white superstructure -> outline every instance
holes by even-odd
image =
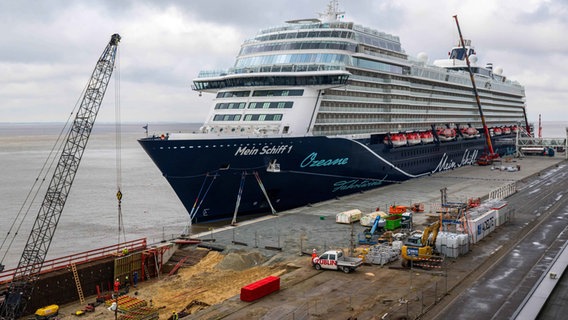
[[[428,64],[426,57],[409,58],[402,48],[398,37],[345,21],[336,1],[332,1],[320,19],[306,19],[289,21],[284,25],[261,30],[255,37],[244,42],[233,67],[225,71],[203,72],[194,81],[194,90],[215,93],[213,105],[202,129],[203,133],[235,135],[278,135],[301,136],[306,135],[347,136],[363,138],[372,134],[430,130],[434,128],[482,126],[465,60],[466,51],[473,63],[473,70],[488,127],[510,126],[524,121],[525,96],[523,87],[503,76],[501,70],[493,70],[492,65],[478,66],[474,48],[468,40],[465,52],[461,46],[453,47],[450,57]]]

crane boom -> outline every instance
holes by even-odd
[[[479,94],[476,85],[474,76],[471,67],[469,57],[467,53],[464,40],[461,31],[458,20],[457,15],[452,16],[455,20],[457,27],[460,39],[460,43],[465,53],[465,58],[472,85],[473,90],[481,119],[482,123],[487,146],[489,150],[489,158],[491,159],[496,157],[492,144],[490,135],[488,127],[487,127],[481,104]]]
[[[24,313],[28,301],[31,297],[35,282],[38,278],[56,229],[88,140],[114,68],[117,47],[121,37],[117,34],[113,34],[97,63],[89,81],[83,98],[72,125],[68,131],[62,152],[28,239],[8,290],[8,295],[0,311],[1,319],[16,319]]]

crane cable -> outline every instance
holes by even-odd
[[[34,204],[48,176],[53,170],[54,165],[57,160],[57,156],[61,155],[66,136],[69,135],[68,127],[70,127],[71,119],[73,119],[75,114],[80,106],[81,98],[85,93],[88,86],[88,81],[83,90],[81,95],[76,102],[74,107],[67,119],[43,164],[16,216],[13,220],[8,232],[6,236],[3,240],[0,246],[0,253],[4,248],[6,242],[12,233],[11,239],[5,250],[0,262],[0,266],[3,263],[15,240]]]
[[[115,138],[116,142],[116,175],[117,193],[116,193],[118,204],[118,240],[117,244],[121,243],[121,233],[122,231],[123,241],[126,242],[125,230],[123,221],[122,208],[121,209],[123,195],[121,190],[122,188],[122,168],[121,153],[122,149],[121,140],[121,122],[120,99],[120,50],[118,49],[114,76],[115,74],[115,122],[116,134]]]

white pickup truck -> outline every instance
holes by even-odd
[[[316,270],[326,269],[337,270],[342,270],[345,274],[355,270],[357,268],[362,265],[362,259],[360,258],[347,257],[343,255],[343,252],[338,250],[330,250],[332,251],[327,251],[318,257],[314,257],[312,260],[312,264]]]

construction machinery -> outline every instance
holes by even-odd
[[[440,222],[436,221],[425,228],[422,235],[414,235],[408,238],[401,250],[402,260],[402,267],[418,267],[429,268],[438,266],[442,262],[442,258],[434,252],[434,248],[440,226]]]
[[[477,89],[473,72],[471,66],[469,58],[469,54],[466,54],[465,57],[468,72],[472,83],[472,87],[478,108],[480,117],[482,122],[483,129],[487,147],[488,149],[488,153],[481,155],[477,161],[478,165],[491,165],[495,159],[499,158],[498,154],[494,152],[490,134],[488,126],[487,126],[483,112],[483,109],[481,105],[479,93]],[[465,42],[462,35],[458,19],[456,14],[452,17],[454,17],[458,31],[459,36],[461,45],[464,51],[467,52]]]
[[[360,233],[358,236],[358,240],[359,244],[365,244],[370,245],[377,244],[379,238],[383,233],[385,228],[386,222],[385,220],[381,220],[381,216],[378,214],[371,228],[366,228],[364,232]]]
[[[55,231],[68,196],[79,165],[114,68],[117,48],[121,38],[119,34],[113,34],[108,44],[99,58],[85,90],[80,106],[66,136],[62,151],[30,234],[9,287],[6,298],[0,307],[0,319],[15,319],[25,314],[26,306],[32,295],[36,280],[38,279]]]

